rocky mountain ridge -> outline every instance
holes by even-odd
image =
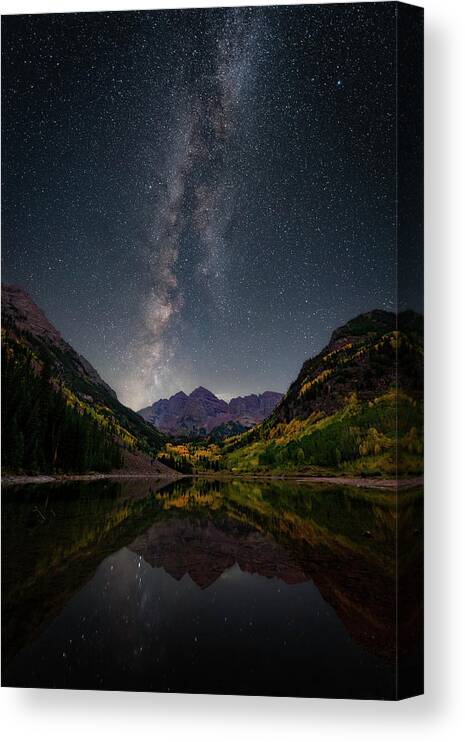
[[[347,476],[415,476],[422,473],[423,439],[423,316],[413,311],[395,313],[376,309],[355,317],[333,332],[329,342],[318,354],[304,362],[297,377],[271,414],[259,426],[225,440],[219,465],[237,472],[264,471],[304,471],[312,475],[335,473]]]
[[[289,422],[296,418],[305,419],[314,413],[326,415],[331,414],[342,407],[350,395],[356,394],[360,400],[369,401],[396,387],[417,397],[421,396],[423,388],[422,378],[423,364],[423,318],[411,310],[399,314],[377,309],[357,316],[333,332],[329,342],[316,356],[305,361],[298,375],[271,416],[271,422]]]
[[[199,435],[207,435],[224,424],[235,422],[245,428],[249,428],[261,422],[270,415],[283,396],[279,393],[268,391],[261,394],[252,394],[241,397],[232,398],[229,403],[219,398],[206,388],[200,386],[188,395],[182,391],[177,393],[168,399],[160,399],[152,405],[139,411],[140,415],[158,429],[167,434],[192,436]]]
[[[13,420],[4,419],[5,427],[14,423],[20,436],[27,442],[31,437],[28,421],[32,419],[36,402],[32,400],[26,404],[27,389],[17,390],[21,375],[16,379],[10,378],[21,366],[25,374],[29,373],[31,382],[35,383],[34,378],[48,378],[52,389],[64,401],[63,416],[74,410],[77,421],[87,418],[93,427],[97,426],[108,441],[112,441],[124,449],[124,459],[128,458],[139,467],[142,460],[152,469],[151,460],[163,445],[165,437],[133,411],[119,402],[116,393],[100,376],[94,367],[70,346],[28,294],[20,287],[2,284],[2,353],[6,368],[1,380],[11,404],[4,407],[4,416],[11,413]],[[22,412],[18,419],[19,400],[22,396]],[[15,388],[17,400],[11,398]],[[41,424],[40,415],[36,423]]]

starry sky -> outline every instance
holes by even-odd
[[[177,391],[205,386],[223,398],[266,390],[285,391],[305,359],[319,351],[335,328],[358,313],[374,308],[396,308],[396,44],[395,3],[13,16],[2,18],[3,93],[2,244],[3,281],[24,286],[74,349],[86,356],[125,403],[136,409]],[[421,310],[419,282],[405,282],[404,305]],[[411,208],[406,218],[410,243],[418,241],[421,215]]]

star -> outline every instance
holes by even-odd
[[[351,317],[377,307],[395,308],[396,245],[394,196],[396,137],[395,4],[365,4],[266,7],[7,16],[3,17],[3,280],[23,285],[76,350],[86,356],[127,405],[138,408],[183,389],[222,387],[237,395],[266,390],[285,391],[305,358],[323,348],[330,331]],[[408,275],[414,275],[423,216],[414,207],[406,212]],[[420,309],[421,295],[407,279],[404,302]],[[415,157],[421,143],[413,135],[408,149]]]

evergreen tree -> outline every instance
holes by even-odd
[[[106,471],[123,466],[123,458],[113,430],[104,429],[89,415],[68,401],[62,388],[53,376],[53,370],[49,363],[44,363],[41,370],[30,352],[19,344],[6,340],[2,344],[2,425],[4,433],[2,440],[2,455],[4,467],[13,471],[42,472],[84,472],[92,470]]]

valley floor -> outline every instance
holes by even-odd
[[[168,482],[181,478],[188,477],[217,480],[273,480],[325,484],[344,485],[369,489],[378,489],[387,490],[406,489],[423,485],[423,477],[414,477],[396,480],[396,479],[365,478],[310,476],[302,474],[295,474],[287,476],[277,475],[230,474],[225,472],[203,473],[188,475],[180,474],[173,470],[160,472],[149,472],[93,473],[78,475],[69,474],[65,475],[6,475],[2,477],[2,486],[28,484],[37,484],[53,482],[78,481],[90,481],[102,479],[164,479]]]
[[[213,473],[203,473],[188,475],[192,477],[223,480],[237,479],[246,480],[272,480],[314,483],[324,483],[372,489],[385,489],[390,490],[411,488],[423,485],[423,476],[413,477],[407,477],[400,479],[390,479],[363,477],[321,476],[317,476],[295,473],[287,475],[259,474],[236,474],[224,472],[217,472]]]
[[[91,473],[79,475],[75,474],[49,475],[8,475],[2,476],[1,481],[2,486],[29,484],[37,484],[57,482],[76,481],[92,481],[104,479],[145,479],[143,480],[153,479],[157,480],[164,479],[168,483],[185,476],[173,471],[172,473],[143,473],[137,472],[133,473],[129,472],[119,473]]]
[[[2,486],[33,483],[38,484],[44,483],[74,481],[90,481],[102,479],[162,479],[168,482],[180,479],[183,475],[157,460],[152,460],[147,456],[139,452],[133,453],[125,452],[123,468],[113,470],[109,472],[90,472],[79,474],[74,473],[60,474],[44,474],[30,475],[5,472],[1,478]]]

